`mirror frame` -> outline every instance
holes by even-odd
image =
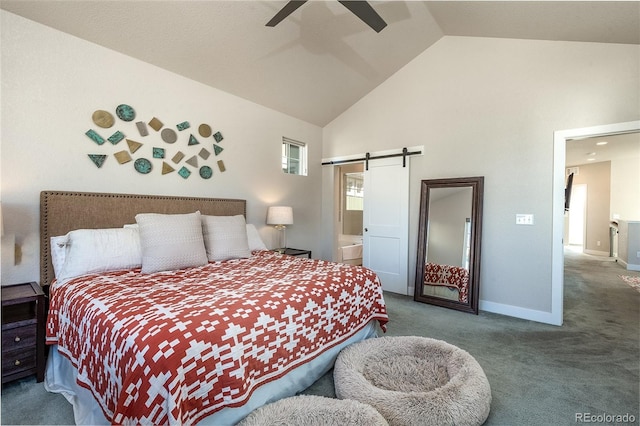
[[[426,303],[470,313],[478,314],[478,305],[480,278],[480,269],[483,199],[484,176],[470,177],[421,180],[421,187],[418,243],[417,250],[416,275],[414,298],[415,301]],[[437,188],[453,188],[456,187],[472,187],[472,202],[471,217],[472,221],[469,266],[469,280],[468,303],[464,303],[454,300],[421,294],[423,285],[427,250],[427,243],[429,212],[429,206],[430,190]]]

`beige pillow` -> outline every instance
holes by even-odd
[[[241,215],[231,216],[214,216],[202,215],[203,230],[206,250],[209,261],[219,261],[238,258],[247,258],[251,257],[251,252],[249,248],[245,218]]]
[[[151,273],[160,271],[180,269],[205,265],[208,261],[203,238],[201,218],[200,211],[188,214],[162,214],[148,213],[136,215],[136,221],[138,225],[142,252],[142,273]]]

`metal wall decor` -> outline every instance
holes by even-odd
[[[87,154],[89,158],[96,167],[101,169],[109,157],[113,156],[119,165],[132,164],[134,170],[143,175],[174,175],[186,180],[194,173],[207,180],[214,178],[214,165],[221,173],[226,171],[224,163],[219,157],[225,149],[220,145],[224,139],[221,131],[215,130],[207,123],[199,124],[197,134],[192,133],[190,121],[179,121],[168,127],[157,117],[153,117],[147,121],[141,120],[133,106],[123,103],[116,106],[112,112],[99,108],[93,112],[91,118],[94,125],[101,129],[109,129],[104,136],[92,127],[84,133],[101,152],[94,152]],[[126,139],[126,150],[118,143]],[[135,140],[129,137],[137,133],[140,137],[134,135]],[[156,160],[158,167],[153,167]],[[212,163],[206,164],[209,159]]]
[[[92,162],[99,168],[100,168],[106,159],[107,156],[106,155],[94,154],[90,154],[88,155]]]
[[[109,128],[113,126],[114,122],[114,118],[112,114],[107,111],[101,110],[96,110],[92,116],[92,121],[98,126],[102,128]]]

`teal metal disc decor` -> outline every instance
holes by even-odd
[[[213,170],[208,166],[202,166],[199,170],[199,172],[200,176],[204,179],[208,179],[212,177],[213,173]]]
[[[131,106],[124,104],[120,104],[116,109],[116,114],[121,120],[129,122],[129,121],[133,121],[135,118],[135,111]]]
[[[152,163],[147,159],[143,158],[139,158],[134,162],[134,166],[135,170],[142,174],[147,174],[151,172],[152,168]]]
[[[95,109],[91,115],[92,125],[84,134],[100,148],[94,147],[91,153],[86,154],[97,168],[108,169],[128,163],[133,163],[134,169],[141,174],[168,175],[175,171],[177,175],[186,180],[193,174],[198,174],[203,180],[213,179],[216,163],[220,173],[225,171],[224,162],[218,158],[224,150],[221,145],[224,138],[221,131],[212,130],[212,126],[205,123],[198,124],[198,133],[192,130],[189,121],[172,121],[176,125],[167,127],[156,117],[141,117],[130,105],[122,103],[115,108],[115,114],[104,109]],[[133,133],[144,138],[145,143],[129,139],[125,134]],[[103,137],[95,129],[101,131],[110,127],[111,136]],[[106,159],[113,154],[115,161],[104,166]],[[208,139],[210,142],[201,145],[202,138]],[[126,139],[126,147],[119,144]],[[214,138],[213,144],[209,138]],[[205,149],[202,145],[208,145]]]

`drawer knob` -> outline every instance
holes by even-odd
[[[20,336],[16,336],[14,340],[16,342],[20,342],[21,340]]]
[[[19,366],[21,364],[20,360],[15,360],[14,364],[15,366]]]

